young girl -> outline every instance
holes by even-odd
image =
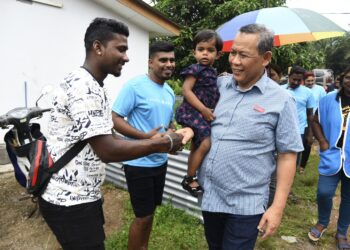
[[[210,138],[210,124],[215,118],[213,111],[219,99],[219,91],[216,83],[217,77],[217,72],[212,66],[215,60],[219,58],[223,43],[217,33],[211,30],[203,30],[196,34],[193,41],[193,53],[197,63],[186,68],[181,72],[181,76],[184,77],[183,92],[184,100],[177,110],[175,115],[176,121],[184,127],[188,127],[192,128],[195,134],[191,146],[191,151],[188,160],[188,168],[187,173],[182,182],[182,187],[195,197],[203,190],[197,181],[196,173],[211,145]]]

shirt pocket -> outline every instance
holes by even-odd
[[[242,113],[243,114],[234,115],[229,125],[225,129],[222,139],[233,140],[240,140],[256,142],[262,142],[268,140],[272,140],[274,133],[274,125],[272,121],[271,115],[266,113],[260,112],[253,110],[252,112]]]

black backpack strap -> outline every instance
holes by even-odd
[[[50,169],[50,173],[55,173],[59,171],[61,169],[67,164],[83,149],[87,143],[87,141],[80,141],[77,143],[71,148],[62,156],[56,161]]]

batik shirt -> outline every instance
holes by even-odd
[[[109,101],[102,83],[97,82],[88,71],[81,68],[66,77],[55,92],[53,100],[53,111],[51,112],[48,129],[48,147],[54,161],[56,161],[70,148],[80,140],[84,140],[99,135],[112,134],[111,130],[113,126]],[[70,206],[95,201],[101,198],[100,187],[104,180],[105,176],[105,165],[94,152],[88,143],[79,154],[57,173],[53,175],[47,188],[41,197],[47,201],[54,204],[64,206]]]

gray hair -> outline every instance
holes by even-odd
[[[259,54],[263,54],[268,51],[271,51],[273,46],[274,38],[274,33],[263,25],[259,24],[250,24],[240,28],[240,33],[252,34],[256,34],[259,35],[259,39],[257,47]]]

